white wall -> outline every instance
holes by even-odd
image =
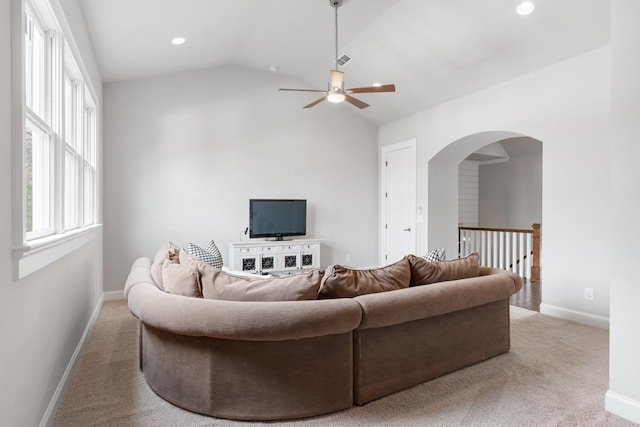
[[[102,240],[100,236],[80,249],[45,268],[19,281],[12,280],[12,243],[11,169],[20,165],[11,165],[11,73],[12,61],[10,49],[12,24],[10,18],[10,8],[15,8],[17,1],[1,1],[0,6],[0,207],[0,315],[0,383],[0,412],[3,426],[36,426],[41,422],[64,373],[98,304],[102,285]],[[78,21],[70,19],[69,24],[79,38],[86,38]],[[86,50],[82,52],[89,61],[93,61],[91,50]],[[76,1],[67,0],[64,7],[77,7]],[[93,83],[99,89],[102,82],[98,80]]]
[[[469,154],[487,144],[504,138],[525,135],[543,142],[543,247],[541,265],[544,288],[542,309],[548,313],[606,326],[609,309],[610,255],[599,248],[610,248],[609,221],[610,186],[611,90],[611,48],[604,47],[397,121],[381,126],[379,134],[380,147],[416,137],[418,145],[418,205],[428,205],[429,219],[418,227],[418,252],[424,252],[428,243],[431,247],[445,246],[448,252],[456,249],[457,193],[457,166],[438,167],[438,162],[430,162],[441,150],[442,164],[456,165]],[[594,287],[595,301],[583,300],[583,287]],[[591,257],[594,250],[598,251],[597,263]],[[431,199],[439,195],[438,204]]]
[[[530,229],[533,223],[541,223],[542,215],[542,154],[529,154],[527,155],[512,155],[507,162],[499,163],[481,164],[479,168],[479,223],[484,227]]]
[[[480,179],[479,170],[480,162],[471,160],[464,160],[459,164],[458,171],[458,223],[470,227],[478,226],[479,218],[479,199]]]
[[[640,48],[640,3],[636,0],[613,0],[612,20],[613,74],[613,102],[614,134],[612,154],[612,226],[613,243],[612,250],[615,254],[615,262],[612,269],[611,286],[610,373],[610,382],[605,401],[606,409],[640,424],[640,341],[638,333],[640,322],[640,282],[637,265],[637,243],[640,239],[640,195],[637,188],[640,178],[640,169],[637,164],[640,157],[640,81],[640,59],[637,54]]]
[[[346,262],[346,255],[350,253],[352,265],[373,265],[377,260],[377,128],[352,111],[352,106],[323,103],[311,109],[300,108],[315,98],[311,94],[278,92],[279,87],[299,87],[301,82],[272,73],[228,66],[161,77],[106,84],[105,90],[105,289],[121,290],[132,262],[139,256],[152,256],[161,243],[170,240],[180,245],[190,242],[205,244],[210,239],[217,241],[226,263],[228,259],[227,242],[239,240],[239,233],[248,227],[249,198],[305,198],[308,202],[307,237],[323,239],[322,265]]]

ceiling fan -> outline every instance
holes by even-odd
[[[338,54],[338,9],[342,4],[344,0],[329,0],[329,4],[335,9],[335,62],[336,70],[330,70],[330,79],[327,90],[303,89],[288,89],[282,88],[278,90],[283,91],[321,92],[326,94],[317,100],[303,107],[304,108],[309,108],[314,106],[325,100],[334,103],[340,103],[345,101],[361,109],[367,108],[369,104],[355,98],[350,94],[359,93],[395,92],[395,85],[391,84],[345,89],[344,86],[344,73],[339,71]]]

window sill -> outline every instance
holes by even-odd
[[[14,280],[19,280],[41,269],[80,248],[86,244],[97,238],[102,229],[102,225],[99,224],[68,232],[30,241],[25,245],[13,248],[13,276]]]

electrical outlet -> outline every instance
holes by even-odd
[[[350,262],[351,260],[351,254],[346,254],[346,262]]]
[[[587,300],[593,301],[594,299],[594,289],[592,288],[584,288],[584,299]]]

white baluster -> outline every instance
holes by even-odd
[[[519,264],[518,274],[522,277],[524,277],[524,264],[525,264],[523,259],[527,252],[526,251],[526,235],[522,235],[522,233],[519,234],[521,234],[520,243],[520,255],[519,259],[522,261]]]
[[[514,237],[516,233],[510,233],[509,238],[509,244],[508,242],[509,248],[509,265],[507,269],[507,270],[511,270],[513,269],[514,259],[515,259],[514,252]]]

